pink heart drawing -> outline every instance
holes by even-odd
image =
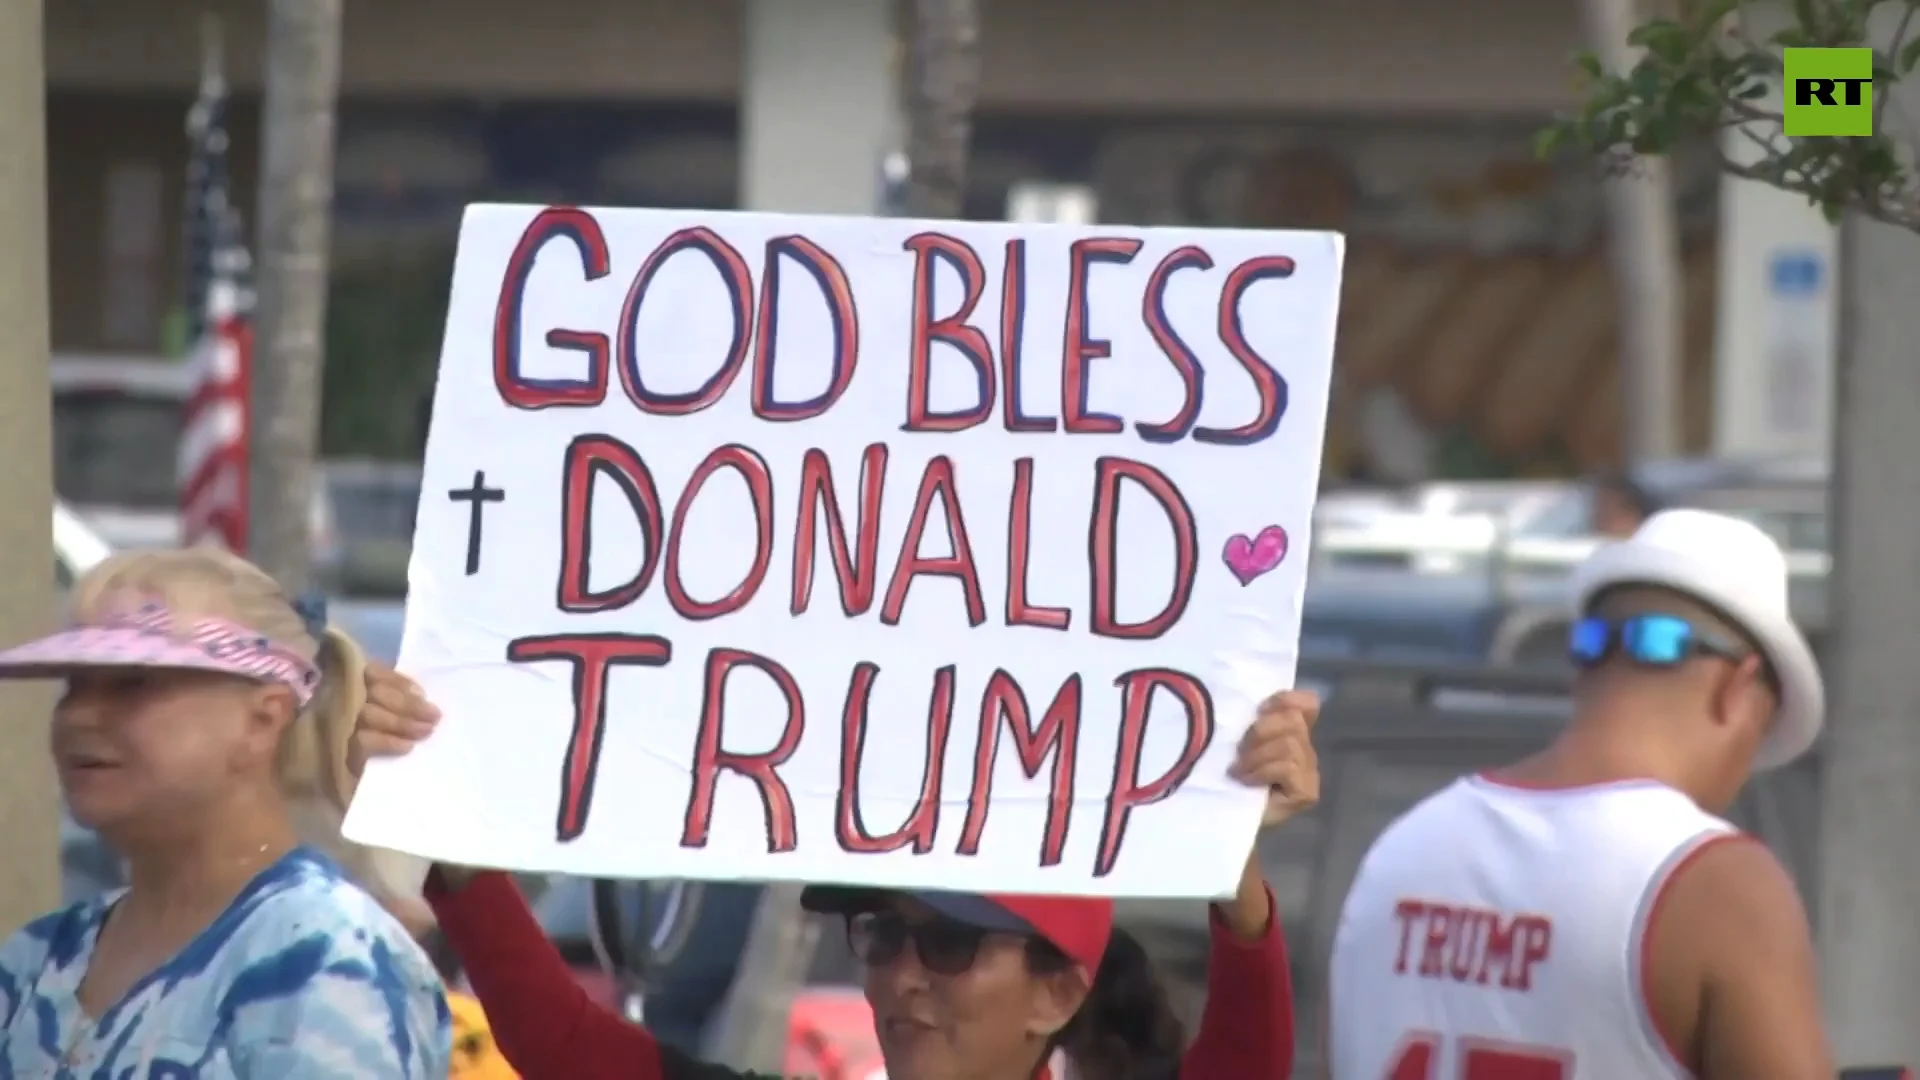
[[[1232,573],[1244,586],[1279,566],[1287,554],[1289,543],[1287,532],[1279,525],[1269,525],[1261,530],[1256,538],[1250,539],[1244,534],[1236,534],[1227,541],[1223,551],[1223,560]]]

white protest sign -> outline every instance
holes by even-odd
[[[1292,684],[1344,252],[1338,234],[955,223],[752,214],[488,205],[469,208],[462,225],[418,513],[402,663],[447,718],[413,754],[369,768],[346,825],[353,840],[463,864],[612,877],[801,880],[1040,893],[1211,896],[1232,891],[1265,799],[1225,774],[1260,699]]]

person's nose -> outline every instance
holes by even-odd
[[[69,690],[57,701],[52,714],[53,727],[57,730],[81,731],[99,727],[100,711],[94,695]]]
[[[921,960],[916,942],[908,940],[896,955],[887,963],[874,968],[870,972],[870,978],[880,983],[892,996],[903,996],[912,993],[923,992],[930,986],[932,974]]]

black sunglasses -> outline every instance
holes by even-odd
[[[911,943],[921,965],[933,974],[954,975],[965,973],[975,964],[984,941],[994,932],[949,919],[940,918],[912,923],[896,911],[859,912],[846,918],[847,941],[856,958],[869,967],[885,967],[897,961]]]

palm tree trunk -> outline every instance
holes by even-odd
[[[768,885],[761,896],[743,953],[741,965],[709,1040],[717,1060],[733,1067],[778,1076],[785,1068],[791,1009],[795,998],[804,985],[816,950],[820,924],[804,915],[799,906],[800,884],[776,883]]]
[[[250,492],[249,556],[291,590],[306,587],[310,575],[309,510],[316,470],[328,277],[336,104],[338,93],[342,0],[269,0],[259,210],[258,329],[252,400],[253,446]]]
[[[960,218],[964,208],[965,180],[974,111],[979,95],[981,72],[978,0],[911,0],[906,95],[907,154],[910,171],[902,204],[908,216]]]

